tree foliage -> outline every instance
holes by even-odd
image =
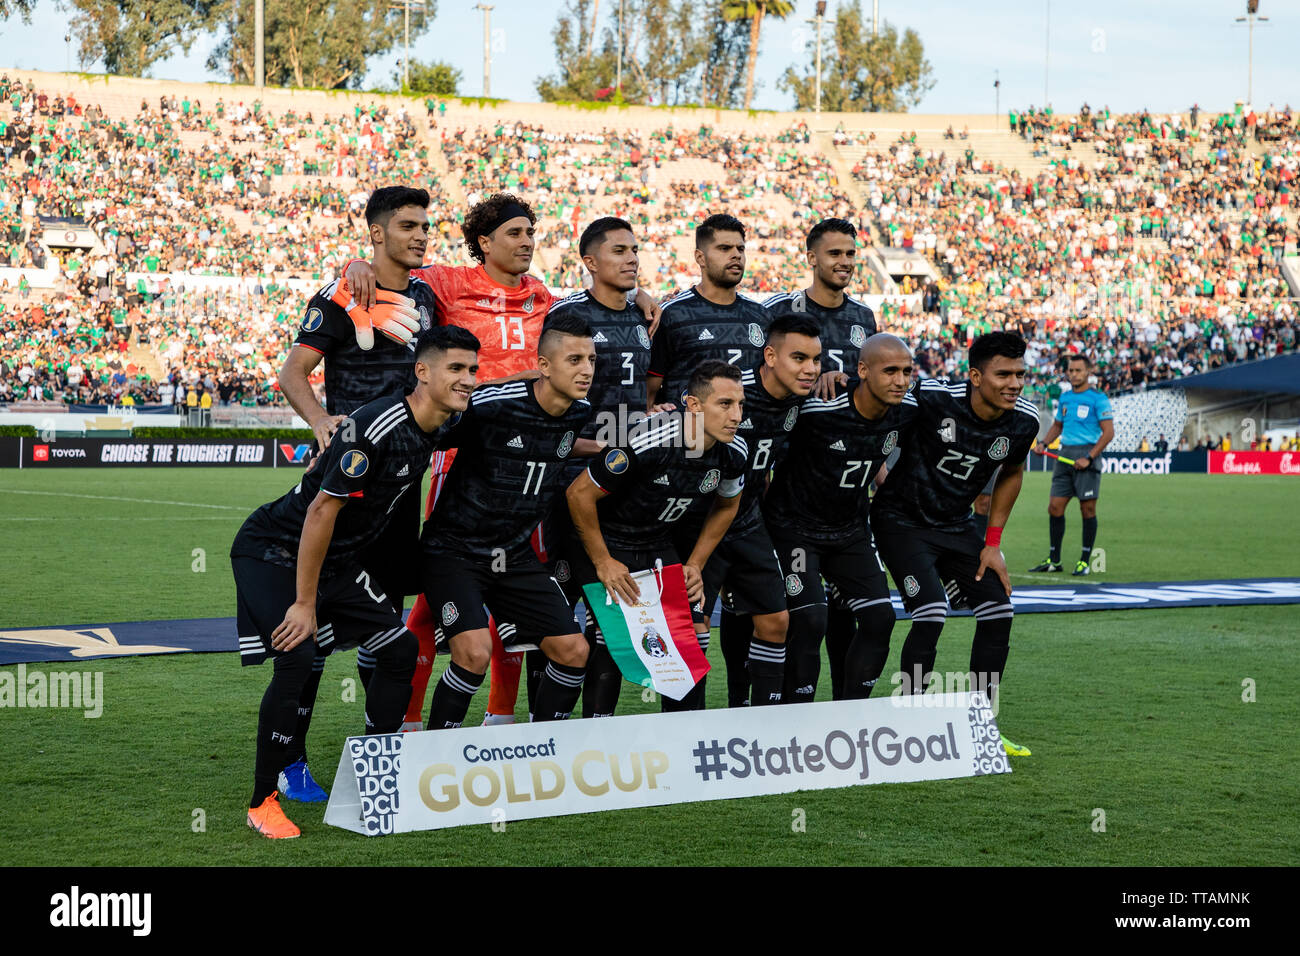
[[[8,21],[13,15],[18,14],[24,23],[30,24],[32,12],[36,6],[37,0],[0,0],[0,20]]]
[[[603,24],[598,21],[599,0],[568,0],[552,32],[558,72],[538,79],[537,90],[544,101],[610,100],[663,105],[703,104],[738,107],[743,93],[750,24],[726,21],[718,4],[707,5],[703,20],[699,4],[690,0],[626,0],[622,3],[622,90],[615,90],[618,81],[619,27],[619,3],[609,3]]]
[[[144,77],[153,64],[170,56],[178,50],[188,52],[196,38],[211,27],[218,2],[214,0],[65,0],[73,8],[70,23],[71,34],[78,40],[78,58],[82,64],[103,61],[106,72]],[[24,8],[24,0],[18,0],[19,9]],[[35,3],[25,4],[28,11]]]
[[[457,96],[459,92],[459,84],[463,78],[462,71],[445,61],[424,62],[412,59],[409,65],[409,84],[406,91],[414,93],[427,94],[438,96]],[[403,72],[400,61],[394,73],[394,81],[398,89],[402,89]]]
[[[404,34],[403,10],[394,8],[388,0],[264,0],[264,81],[269,85],[334,89],[357,88],[364,78],[368,59],[386,54],[403,43]],[[254,4],[249,0],[221,0],[219,16],[227,31],[208,59],[207,67],[236,82],[251,83],[255,81]],[[411,40],[427,30],[435,14],[435,0],[429,0],[421,17],[413,14],[409,23]]]
[[[794,12],[795,4],[789,0],[722,0],[723,18],[730,22],[745,21],[749,26],[748,47],[746,60],[744,108],[748,110],[751,106],[754,92],[754,76],[763,20],[768,16],[778,19],[785,19]]]
[[[923,44],[918,34],[909,28],[901,36],[893,25],[883,21],[878,36],[873,36],[864,21],[860,0],[837,6],[831,37],[823,37],[822,62],[822,109],[830,111],[859,112],[905,112],[918,105],[934,84],[931,65],[925,58]],[[811,110],[815,105],[815,44],[810,43],[807,52],[807,64],[802,74],[793,66],[789,67],[778,82],[778,88],[793,95],[796,109]]]

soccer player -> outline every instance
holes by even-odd
[[[443,321],[465,326],[485,343],[480,355],[480,377],[487,386],[536,378],[538,341],[548,312],[555,301],[544,283],[529,274],[536,243],[536,215],[527,203],[511,193],[498,193],[472,206],[461,228],[473,266],[430,265],[413,270],[413,275],[428,283],[435,294]],[[419,638],[421,650],[405,729],[418,730],[435,652],[436,619],[422,596],[417,596],[407,624]],[[485,723],[512,722],[522,655],[506,653],[499,642],[494,645],[492,690]],[[355,259],[346,266],[345,275],[356,301],[366,307],[372,299],[373,273],[366,264]],[[453,449],[437,453],[424,517],[429,518],[455,456]],[[650,322],[651,335],[660,316],[657,304],[644,292],[637,292],[636,303]]]
[[[769,325],[762,365],[744,372],[745,414],[739,430],[748,448],[746,485],[738,515],[704,570],[706,609],[721,591],[725,616],[741,622],[735,631],[748,637],[744,655],[723,653],[727,669],[728,706],[780,704],[786,657],[788,619],[783,573],[760,510],[769,471],[783,460],[804,399],[811,394],[820,374],[820,328],[810,317],[788,309]]]
[[[300,832],[278,805],[277,780],[294,751],[303,687],[312,674],[318,648],[339,649],[360,645],[374,658],[366,691],[365,732],[397,733],[408,700],[417,647],[393,603],[358,559],[382,535],[395,507],[428,468],[433,447],[446,432],[449,419],[466,408],[474,385],[478,342],[467,330],[443,325],[421,333],[415,352],[416,387],[407,395],[389,395],[361,407],[340,422],[323,454],[292,491],[257,510],[244,522],[231,547],[231,561],[237,588],[240,657],[242,665],[259,664],[270,656],[274,671],[260,709],[253,791],[247,824],[268,838],[296,838]]]
[[[533,533],[562,489],[563,466],[572,453],[596,448],[578,437],[592,414],[585,397],[594,376],[595,352],[590,329],[581,320],[561,315],[552,319],[539,341],[539,379],[480,389],[447,440],[460,450],[422,534],[424,594],[450,644],[451,659],[432,696],[427,727],[437,729],[460,726],[488,667],[493,645],[487,615],[516,626],[508,633],[501,627],[501,640],[535,642],[549,659],[534,701],[534,720],[567,719],[580,693],[588,651],[585,639],[575,630],[572,609],[556,581],[547,573],[530,544]]]
[[[648,404],[680,402],[690,376],[704,360],[719,360],[743,369],[756,367],[761,361],[769,318],[759,303],[736,291],[745,274],[745,228],[739,220],[726,214],[714,214],[696,228],[694,258],[701,271],[700,283],[665,304],[659,331],[654,336],[647,384]]]
[[[347,309],[349,298],[342,295],[343,306],[333,300],[341,284],[334,280],[310,299],[297,339],[279,374],[279,386],[293,408],[312,427],[319,451],[326,449],[340,422],[362,406],[387,394],[404,394],[415,387],[412,334],[436,324],[437,304],[429,286],[409,272],[422,263],[427,244],[429,196],[425,190],[396,186],[376,189],[368,199],[365,212],[373,254],[371,266],[380,283],[376,302],[369,310]],[[413,573],[418,562],[419,492],[402,496],[385,529],[366,554],[357,557],[400,613],[406,595],[419,589]],[[291,758],[280,781],[280,792],[291,800],[322,803],[328,796],[312,777],[307,763],[306,740],[326,656],[320,653],[304,686]],[[308,377],[325,360],[325,408],[318,403]],[[368,686],[375,662],[364,646],[358,651],[357,665],[362,687]]]
[[[842,696],[847,699],[868,698],[885,664],[895,618],[885,574],[867,523],[870,509],[869,487],[894,449],[907,443],[918,402],[908,393],[913,367],[912,353],[899,338],[877,333],[863,342],[853,387],[830,399],[813,398],[804,403],[784,462],[778,466],[763,506],[767,524],[781,562],[790,612],[789,649],[785,686],[787,703],[813,701],[820,672],[820,645],[826,629],[827,608],[823,577],[835,588],[857,624],[845,655]]]
[[[822,354],[822,375],[814,392],[818,398],[829,399],[856,374],[860,351],[866,339],[877,331],[876,319],[871,308],[845,292],[854,279],[857,265],[857,230],[845,219],[831,218],[816,223],[806,237],[807,260],[812,272],[810,284],[804,290],[772,296],[763,305],[772,315],[789,308],[808,314],[821,328]],[[826,644],[835,699],[840,699],[845,656],[855,634],[856,618],[851,610],[832,598],[827,613]],[[720,621],[720,643],[731,674],[731,661],[742,652],[748,640],[745,625],[724,609]]]
[[[604,450],[570,486],[565,496],[583,549],[570,549],[574,578],[581,583],[600,582],[615,600],[638,603],[639,591],[630,574],[662,564],[682,564],[696,631],[706,649],[709,626],[701,571],[737,513],[744,482],[747,447],[737,431],[743,416],[744,396],[740,369],[719,361],[704,361],[688,379],[684,416],[669,411],[650,417],[624,447]],[[599,689],[590,706],[593,717],[613,715],[622,681],[601,636],[595,631],[592,675]],[[688,551],[674,546],[675,525],[694,516],[705,517]],[[663,710],[703,709],[703,680],[681,702],[663,698]]]
[[[1053,473],[1048,507],[1050,547],[1048,560],[1028,570],[1032,572],[1058,572],[1062,570],[1061,547],[1066,525],[1065,512],[1070,497],[1078,497],[1082,521],[1082,551],[1072,573],[1076,576],[1089,575],[1091,553],[1095,543],[1098,524],[1096,514],[1101,474],[1098,458],[1114,437],[1113,413],[1107,397],[1098,389],[1089,385],[1091,362],[1087,355],[1070,355],[1066,370],[1071,390],[1061,395],[1054,420],[1046,436],[1034,449],[1041,454],[1060,436],[1061,444],[1060,455],[1075,460],[1072,466],[1057,460]]]
[[[1017,334],[998,331],[976,337],[969,350],[969,380],[953,384],[923,378],[911,391],[918,408],[912,432],[871,506],[871,524],[879,551],[900,590],[912,622],[902,653],[903,687],[921,694],[933,670],[938,639],[946,619],[947,605],[941,577],[953,578],[975,614],[976,626],[970,659],[971,685],[994,699],[1007,660],[1012,619],[1011,587],[1000,545],[1002,532],[1021,487],[1025,460],[1040,427],[1036,408],[1023,397],[1025,341]],[[971,504],[994,470],[998,470],[986,534],[982,538],[975,529]]]

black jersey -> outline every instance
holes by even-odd
[[[866,339],[878,330],[874,314],[869,306],[847,295],[838,308],[828,308],[819,304],[802,291],[778,294],[765,301],[764,307],[772,318],[787,311],[809,316],[821,326],[822,333],[820,337],[822,347],[821,372],[840,371],[856,377],[860,350]]]
[[[575,315],[583,319],[592,330],[597,359],[594,377],[587,398],[594,416],[580,437],[597,438],[604,432],[615,440],[600,439],[611,445],[620,444],[627,431],[619,431],[620,423],[628,423],[630,414],[643,419],[647,403],[646,379],[651,357],[651,341],[646,320],[638,306],[628,303],[620,310],[609,309],[584,290],[552,305],[547,319],[560,315]]]
[[[256,510],[247,520],[232,545],[232,556],[247,556],[285,567],[296,567],[300,537],[309,506],[320,491],[350,500],[339,512],[321,573],[324,579],[356,560],[357,554],[381,536],[399,498],[414,485],[417,494],[423,473],[429,468],[433,449],[453,428],[457,415],[432,433],[425,433],[415,421],[405,397],[385,396],[356,410],[341,425],[317,463],[290,492]]]
[[[710,508],[714,493],[731,498],[743,491],[747,450],[745,440],[738,435],[731,443],[718,442],[701,454],[690,453],[683,437],[683,419],[680,413],[668,412],[649,417],[644,428],[622,448],[610,449],[595,457],[587,471],[593,481],[609,495],[598,503],[598,517],[608,547],[641,550],[670,546],[675,525],[682,521],[699,523]]]
[[[761,363],[769,319],[768,314],[758,302],[739,293],[732,305],[719,305],[708,300],[691,288],[664,305],[660,324],[653,341],[649,373],[664,378],[658,401],[681,405],[683,393],[694,370],[705,360],[721,360],[745,370]]]
[[[971,405],[969,380],[955,384],[924,378],[909,391],[917,403],[917,415],[912,435],[875,499],[873,520],[889,526],[965,531],[974,526],[971,506],[998,467],[1023,463],[1039,432],[1039,412],[1025,397],[1018,398],[1015,407],[990,422],[977,417]]]
[[[550,416],[534,397],[535,382],[518,382],[481,388],[472,395],[468,409],[439,446],[459,449],[421,538],[424,551],[458,554],[484,564],[503,553],[509,558],[529,551],[529,538],[564,487],[564,467],[582,430],[591,416],[591,407],[584,399],[575,400],[561,416]]]
[[[740,537],[762,524],[760,506],[767,483],[767,473],[784,458],[791,434],[796,425],[804,399],[793,394],[783,399],[774,398],[763,385],[757,368],[742,372],[742,383],[745,392],[744,417],[736,432],[744,439],[748,451],[746,485],[738,513],[727,533],[728,538]]]
[[[778,466],[762,507],[770,527],[779,527],[815,541],[837,542],[864,530],[870,508],[869,486],[895,447],[905,447],[917,413],[917,402],[910,394],[878,420],[869,420],[859,412],[852,398],[858,383],[854,378],[847,389],[828,401],[810,397],[804,404],[783,463]]]
[[[415,388],[414,357],[415,340],[402,345],[377,332],[372,350],[362,350],[356,342],[355,327],[344,308],[331,301],[338,279],[315,294],[310,301],[295,343],[321,353],[325,357],[324,376],[326,410],[331,415],[348,414],[365,404],[389,393],[408,393]],[[395,291],[415,301],[420,315],[421,328],[426,330],[438,322],[437,304],[432,290],[423,280],[412,278],[407,288]]]

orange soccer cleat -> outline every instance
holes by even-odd
[[[300,829],[284,813],[278,802],[278,791],[274,791],[257,807],[249,809],[247,819],[248,825],[262,835],[272,839],[286,839],[300,836]]]

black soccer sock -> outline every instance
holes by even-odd
[[[976,511],[973,515],[975,526],[978,533],[982,539],[985,535],[987,530],[988,520],[988,513],[982,514]]]
[[[621,691],[622,675],[610,654],[599,629],[593,625],[587,635],[590,651],[586,668],[586,676],[583,687],[583,718],[608,717],[614,714]]]
[[[825,604],[818,604],[790,611],[790,625],[787,634],[786,660],[783,693],[783,704],[810,702],[815,698],[821,663],[820,646],[826,629],[827,616]]]
[[[364,689],[368,688],[375,671],[376,660],[374,655],[363,646],[358,648],[356,666],[360,687]]]
[[[449,663],[438,683],[432,696],[426,730],[460,727],[463,723],[473,696],[479,688],[484,678],[485,674],[475,674],[453,662]]]
[[[896,618],[891,602],[887,598],[860,608],[857,612],[857,633],[847,652],[845,666],[844,699],[864,699],[869,697],[884,667],[889,652],[890,638]]]
[[[937,654],[937,642],[946,620],[946,602],[933,602],[916,608],[912,612],[912,624],[901,653],[900,668],[903,676],[902,693],[924,694]]]
[[[548,659],[540,649],[536,649],[526,652],[524,661],[526,694],[530,718],[533,712],[538,688]]]
[[[581,693],[585,672],[585,666],[574,667],[549,660],[539,684],[533,720],[539,722],[568,719]]]
[[[1096,540],[1098,524],[1098,519],[1094,517],[1082,519],[1082,545],[1081,560],[1086,562],[1089,561],[1092,550]]]
[[[372,647],[367,647],[375,656],[375,667],[366,691],[365,726],[366,734],[398,733],[401,729],[412,691],[412,680],[419,651],[417,637],[403,627],[399,633],[386,638],[377,634]]]
[[[852,610],[832,602],[827,608],[826,625],[826,647],[829,666],[833,701],[843,699],[844,695],[845,666],[846,656],[857,632],[857,621]]]
[[[1049,560],[1053,563],[1059,563],[1062,543],[1066,525],[1066,520],[1064,516],[1049,516],[1049,531],[1050,541]]]
[[[751,676],[748,666],[752,659],[750,652],[751,640],[754,634],[753,619],[750,615],[740,615],[723,608],[720,615],[719,639],[723,658],[726,665],[728,707],[746,706],[749,702]]]
[[[256,743],[254,788],[249,808],[258,807],[278,786],[279,773],[289,764],[288,756],[293,747],[298,720],[298,706],[303,689],[311,675],[315,651],[314,642],[304,642],[292,650],[272,657],[273,675],[260,706]]]
[[[1000,678],[1004,672],[1009,652],[1009,641],[1014,611],[1010,602],[983,609],[978,613],[970,660],[972,690],[984,690],[992,704],[995,699]]]
[[[786,652],[786,644],[767,642],[754,637],[750,641],[748,656],[748,671],[752,684],[752,698],[750,702],[754,707],[782,703]]]
[[[306,758],[306,740],[317,695],[325,664],[326,654],[322,654],[317,646],[316,655],[312,662],[312,668],[299,697],[297,708],[297,721],[294,737],[294,742],[287,755],[286,766]]]

